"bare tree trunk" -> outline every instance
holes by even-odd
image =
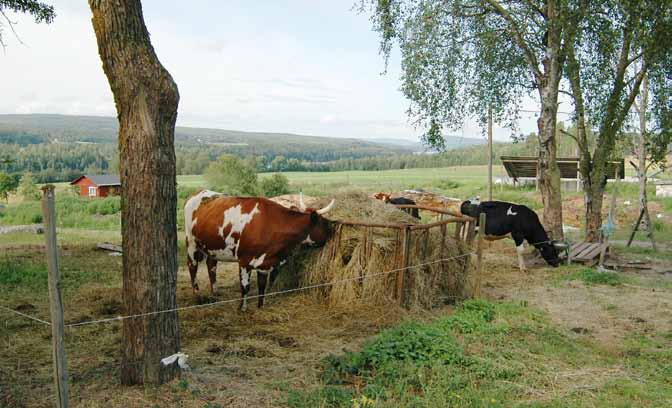
[[[637,151],[638,161],[637,173],[639,180],[639,210],[643,215],[641,221],[641,229],[647,231],[647,235],[651,241],[653,249],[656,250],[651,221],[648,209],[648,200],[646,188],[647,184],[647,166],[646,141],[647,137],[646,122],[646,112],[648,105],[648,75],[644,75],[643,83],[640,97],[639,114],[640,126],[639,143]]]
[[[562,207],[560,177],[560,173],[557,163],[556,127],[559,85],[561,74],[560,66],[561,30],[556,1],[548,1],[546,7],[547,17],[549,25],[546,56],[543,61],[544,71],[539,86],[541,105],[541,112],[538,122],[538,132],[540,145],[539,150],[538,173],[539,189],[541,193],[544,208],[543,221],[545,228],[549,230],[552,239],[563,239],[562,222]]]
[[[177,243],[176,216],[176,186],[174,134],[179,96],[176,84],[157,58],[144,22],[140,0],[89,0],[101,60],[115,99],[119,122],[119,165],[122,187],[123,302],[125,314],[136,314],[176,308]],[[123,321],[121,380],[122,384],[161,384],[177,375],[177,367],[162,367],[159,360],[178,351],[180,342],[177,311]]]

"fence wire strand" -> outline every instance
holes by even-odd
[[[475,250],[467,253],[452,257],[439,259],[414,265],[394,269],[364,276],[348,278],[336,281],[319,283],[302,287],[267,293],[248,296],[245,299],[250,300],[262,297],[269,297],[282,295],[307,290],[331,286],[347,282],[361,280],[383,276],[402,271],[418,268],[461,258],[476,254]],[[242,298],[235,298],[202,304],[179,307],[151,312],[123,316],[66,324],[65,327],[79,327],[88,325],[121,321],[129,319],[138,318],[173,312],[211,307],[217,306],[230,303],[240,302]],[[51,323],[9,308],[1,305],[0,308],[40,323],[50,326]]]
[[[24,317],[37,322],[44,324],[51,327],[51,323],[33,316],[29,315],[13,309],[0,305],[0,308],[7,311]]]
[[[387,271],[359,277],[348,278],[332,282],[326,282],[302,287],[267,293],[263,295],[259,294],[245,297],[248,301],[262,297],[270,297],[323,287],[331,286],[342,283],[387,275],[402,271],[426,266],[461,258],[477,253],[473,251],[453,257],[440,259],[406,267],[398,268]],[[186,306],[156,311],[124,316],[67,324],[64,327],[78,327],[87,325],[120,321],[128,319],[145,317],[155,315],[179,311],[196,309],[216,306],[231,303],[240,302],[242,298],[236,298],[202,304]]]

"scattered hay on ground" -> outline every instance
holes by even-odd
[[[403,230],[397,229],[337,224],[331,238],[324,247],[317,249],[300,249],[290,258],[289,273],[281,274],[283,280],[277,284],[280,289],[326,284],[313,290],[314,297],[332,306],[357,303],[368,304],[396,304],[397,271],[402,265]],[[467,280],[470,261],[465,244],[452,238],[452,228],[435,227],[430,230],[418,230],[410,232],[409,260],[408,265],[412,267],[404,273],[404,302],[407,307],[420,307],[428,309],[443,303],[466,297],[468,289]],[[328,215],[330,220],[410,225],[417,224],[418,220],[391,205],[373,199],[362,193],[346,193],[335,196],[336,205]],[[322,207],[328,204],[329,198],[316,201],[315,207]],[[443,261],[438,260],[456,257],[460,258]]]

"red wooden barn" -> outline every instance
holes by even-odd
[[[80,196],[85,197],[106,197],[112,195],[120,195],[121,191],[121,185],[119,175],[84,175],[69,183],[72,185],[77,185],[80,190]]]

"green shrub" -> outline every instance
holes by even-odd
[[[11,287],[15,287],[19,286],[34,289],[41,288],[46,290],[48,274],[47,269],[45,264],[24,263],[19,263],[15,261],[11,261],[5,257],[0,260],[0,285],[6,285]]]
[[[233,155],[223,155],[216,161],[211,163],[205,171],[205,178],[208,183],[209,188],[231,195],[257,196],[259,192],[256,170],[251,167],[238,157]]]
[[[267,197],[273,197],[291,193],[290,192],[289,184],[289,180],[284,174],[276,173],[271,176],[263,178],[261,179],[260,186],[261,192]]]

